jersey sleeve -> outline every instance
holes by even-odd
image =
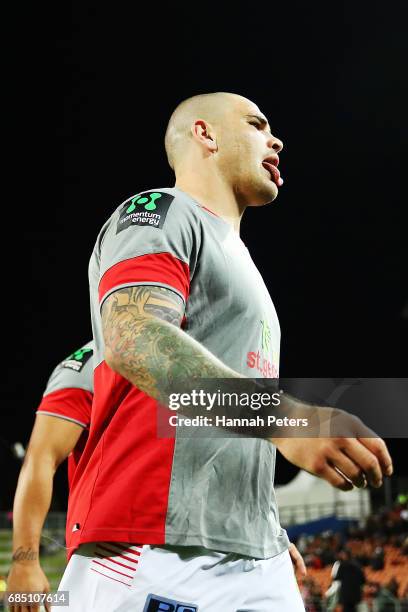
[[[53,371],[49,379],[41,401],[35,413],[63,418],[74,422],[85,428],[89,427],[93,395],[93,343],[90,342],[67,357]]]
[[[200,241],[200,225],[193,206],[185,200],[173,190],[165,190],[145,192],[132,197],[122,204],[113,216],[100,247],[99,305],[112,293],[121,288],[138,285],[151,285],[165,287],[177,293],[186,302],[188,298],[191,278],[196,264]]]

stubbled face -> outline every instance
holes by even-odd
[[[232,103],[221,124],[216,128],[216,135],[218,148],[215,158],[218,167],[224,179],[231,185],[238,200],[243,205],[261,206],[270,203],[277,197],[279,188],[283,183],[278,169],[279,159],[278,155],[283,146],[282,142],[271,134],[269,125],[264,115],[255,104],[244,98],[236,98]]]

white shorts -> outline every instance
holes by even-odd
[[[160,547],[101,542],[81,545],[68,563],[59,588],[60,591],[69,591],[69,607],[63,609],[75,612],[305,612],[288,550],[267,560],[257,560],[231,553],[222,553],[199,547]],[[62,608],[53,607],[53,611],[60,612]]]

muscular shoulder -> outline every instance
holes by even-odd
[[[90,276],[96,280],[115,264],[142,256],[167,253],[179,260],[189,265],[190,270],[194,269],[200,247],[202,231],[201,226],[200,208],[190,197],[174,188],[165,188],[161,189],[145,191],[132,196],[126,200],[117,208],[100,233],[90,266]]]
[[[175,188],[158,188],[137,193],[129,197],[118,206],[102,230],[101,234],[117,235],[129,228],[145,228],[169,231],[176,225],[181,226],[191,226],[192,230],[197,229],[200,219],[198,211],[198,205],[186,194]]]

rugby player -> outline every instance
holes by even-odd
[[[71,484],[88,435],[93,394],[93,367],[92,363],[93,343],[89,342],[66,358],[53,370],[38,408],[30,440],[20,473],[14,501],[13,516],[13,560],[7,582],[7,591],[20,593],[37,592],[45,593],[49,591],[49,583],[40,563],[39,553],[42,528],[51,503],[54,475],[59,465],[68,457],[68,482]],[[34,605],[10,606],[12,612],[30,612],[39,608]]]
[[[175,187],[151,189],[128,198],[114,212],[98,236],[89,267],[92,323],[95,346],[94,400],[90,433],[70,496],[67,528],[77,549],[70,559],[59,589],[70,591],[70,610],[146,611],[260,612],[304,610],[290,560],[288,537],[280,525],[273,486],[276,447],[293,463],[345,490],[368,483],[378,487],[392,471],[391,459],[383,441],[375,437],[317,438],[242,437],[208,437],[180,436],[162,438],[157,435],[157,401],[165,403],[176,379],[277,377],[279,369],[280,327],[269,293],[238,232],[245,208],[263,206],[274,201],[283,182],[278,167],[282,142],[272,134],[267,118],[252,101],[234,94],[220,93],[195,96],[179,104],[170,119],[164,141],[168,158],[177,178]],[[323,417],[332,409],[322,407]]]

